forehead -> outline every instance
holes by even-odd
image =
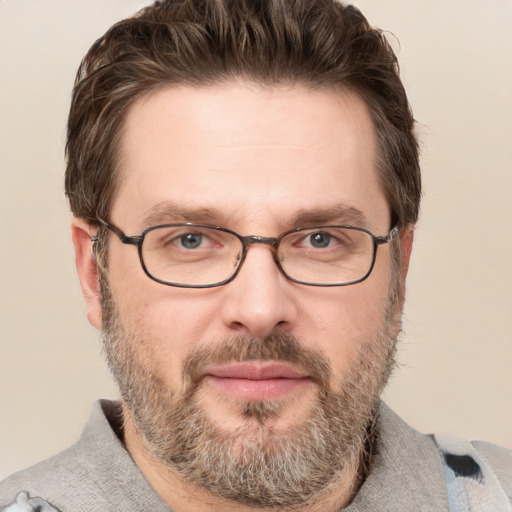
[[[147,227],[148,221],[166,221],[166,213],[205,211],[213,221],[235,224],[252,219],[256,222],[286,220],[308,212],[352,210],[361,211],[371,225],[388,210],[375,170],[375,142],[374,129],[367,107],[359,97],[351,93],[329,90],[313,90],[297,86],[264,87],[246,83],[230,83],[207,87],[166,87],[142,98],[132,106],[126,119],[121,144],[121,180],[112,210],[113,219],[127,223],[133,229]]]

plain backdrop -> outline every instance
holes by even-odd
[[[425,195],[412,258],[400,354],[401,367],[385,392],[385,399],[410,423],[423,432],[450,432],[460,437],[481,438],[512,448],[512,337],[510,331],[512,315],[512,4],[510,0],[360,0],[356,2],[374,25],[386,29],[401,62],[402,73],[418,123],[421,140]],[[0,433],[0,477],[65,448],[77,438],[93,401],[100,397],[115,397],[117,393],[103,362],[97,332],[89,326],[75,270],[69,232],[69,210],[63,194],[65,123],[75,71],[86,50],[111,24],[146,4],[139,0],[0,0]]]

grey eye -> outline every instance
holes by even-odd
[[[190,233],[180,237],[180,241],[182,246],[187,249],[193,249],[197,248],[201,245],[203,238],[201,234],[194,233]]]
[[[324,248],[328,246],[330,244],[331,240],[331,235],[327,233],[323,232],[318,232],[311,234],[309,238],[311,246],[315,248]]]

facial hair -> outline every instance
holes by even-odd
[[[348,474],[357,474],[364,459],[369,429],[373,422],[376,402],[393,368],[396,343],[392,319],[392,304],[386,304],[385,320],[379,332],[364,343],[354,359],[352,368],[337,382],[325,355],[319,350],[307,348],[290,334],[276,333],[257,339],[246,336],[236,336],[195,348],[183,362],[181,390],[171,390],[139,348],[151,344],[131,321],[130,329],[117,310],[106,277],[100,280],[102,298],[103,320],[102,341],[109,366],[119,387],[125,405],[152,456],[178,474],[181,479],[205,489],[214,495],[247,505],[283,509],[303,505]],[[237,429],[226,430],[206,416],[201,399],[202,381],[201,370],[204,366],[256,360],[288,363],[306,373],[319,390],[306,416],[284,431],[274,428],[273,421],[288,404],[276,401],[237,401],[238,412],[244,420]],[[360,479],[355,479],[354,486],[360,485]]]

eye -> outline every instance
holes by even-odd
[[[325,248],[329,246],[331,242],[332,237],[329,233],[323,232],[316,232],[309,235],[308,240],[310,245],[315,248]]]
[[[184,249],[195,249],[201,246],[203,239],[203,235],[198,233],[189,233],[179,237],[179,241]]]

